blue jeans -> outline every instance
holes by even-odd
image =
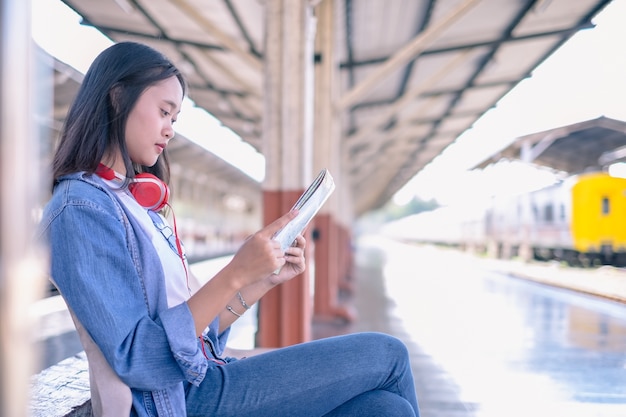
[[[211,416],[299,417],[346,416],[419,417],[419,412],[408,352],[404,344],[394,337],[380,333],[359,333],[313,341],[276,350],[210,368],[199,388],[188,384],[186,391],[188,417]]]

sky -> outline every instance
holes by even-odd
[[[626,95],[626,56],[623,45],[626,38],[626,0],[614,0],[594,21],[597,27],[578,33],[534,71],[531,77],[521,82],[439,156],[400,190],[394,197],[394,202],[402,205],[415,196],[424,199],[436,199],[440,204],[451,205],[469,201],[480,201],[496,193],[514,193],[547,185],[555,180],[554,175],[548,171],[531,169],[518,163],[503,163],[480,170],[471,170],[472,167],[507,145],[517,137],[536,132],[595,118],[602,115],[626,121],[626,106],[622,104]],[[94,29],[80,25],[80,17],[72,12],[59,0],[32,0],[33,19],[32,26],[34,41],[52,55],[84,73],[97,54],[110,45],[111,41]],[[193,102],[187,98],[176,128],[177,132],[194,141],[239,168],[257,181],[263,181],[265,169],[265,158],[204,110],[194,107]],[[55,30],[49,28],[53,21]]]

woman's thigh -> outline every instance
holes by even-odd
[[[372,390],[385,390],[403,396],[417,410],[414,387],[406,349],[400,341],[387,335],[376,333],[361,333],[313,341],[276,350],[209,369],[200,387],[189,386],[187,390],[187,407],[189,416],[298,416],[322,416],[363,393]]]

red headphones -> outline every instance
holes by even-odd
[[[129,190],[138,203],[146,209],[158,212],[168,203],[169,195],[169,188],[167,184],[153,174],[145,173],[140,173],[134,177],[129,185]],[[126,180],[123,176],[112,169],[100,163],[96,171],[97,175],[107,180],[112,180],[115,178],[122,180]]]

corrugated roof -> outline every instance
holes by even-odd
[[[336,31],[335,43],[341,77],[341,89],[337,105],[341,112],[343,146],[356,215],[380,206],[462,133],[547,57],[578,30],[591,27],[591,20],[610,0],[335,0]],[[185,72],[190,84],[190,98],[260,151],[263,113],[264,1],[255,0],[63,0],[82,16],[85,24],[93,25],[115,41],[132,40],[146,43],[164,52]]]
[[[479,164],[476,168],[483,168],[502,159],[514,159],[546,167],[572,175],[592,170],[600,170],[612,163],[626,159],[626,122],[602,116],[597,118],[526,135],[515,139],[509,146]]]

